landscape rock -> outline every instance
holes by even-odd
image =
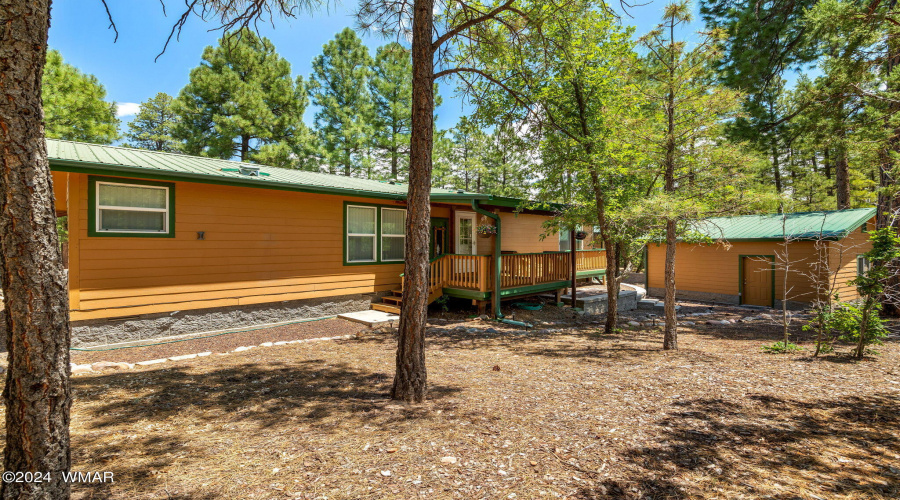
[[[90,365],[94,371],[101,371],[105,369],[124,370],[128,369],[133,368],[133,365],[125,362],[121,362],[99,361],[101,362],[96,362]]]
[[[195,354],[188,354],[175,356],[168,358],[169,360],[174,361],[179,361],[192,359],[197,357],[197,356],[196,352]]]
[[[168,358],[159,358],[161,359],[148,360],[135,363],[137,365],[141,366],[145,366],[162,363],[168,361]]]
[[[446,457],[442,457],[440,461],[443,463],[448,464],[456,464],[457,462],[457,458],[452,456],[444,456]]]
[[[90,364],[71,364],[71,371],[72,375],[84,373],[93,372],[92,365]]]
[[[641,323],[632,320],[627,323],[630,326],[634,327],[638,327],[642,326]]]
[[[240,346],[236,348],[231,352],[239,352],[246,351],[256,346]]]
[[[260,347],[270,347],[274,345],[274,343],[272,342],[265,342],[260,344]]]
[[[690,321],[685,321],[680,323],[680,324],[686,326],[693,326],[697,323]]]

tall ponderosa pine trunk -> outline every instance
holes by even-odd
[[[676,220],[670,216],[666,221],[666,252],[664,276],[665,282],[665,291],[664,304],[665,318],[663,348],[667,350],[677,349],[676,287],[675,282],[675,264],[677,237],[676,226]],[[667,119],[664,164],[664,191],[668,194],[674,194],[676,189],[675,176],[676,151],[677,147],[675,135],[675,65],[674,22],[671,26],[670,38],[672,42],[668,85],[669,85],[665,111]]]
[[[69,487],[60,474],[70,469],[69,413],[70,409],[68,295],[57,235],[52,185],[44,137],[41,84],[46,52],[50,6],[49,0],[0,0],[0,263],[5,300],[8,356],[8,372],[3,395],[6,403],[6,446],[4,454],[4,470],[9,471],[50,472],[50,481],[26,483],[3,482],[2,498],[69,498]]]
[[[591,179],[595,200],[598,222],[601,232],[601,238],[604,244],[607,261],[605,279],[607,288],[608,306],[604,332],[608,334],[612,333],[617,329],[618,311],[618,299],[620,284],[618,269],[619,264],[616,244],[612,238],[605,211],[605,197],[599,181],[599,176],[595,171],[591,171]]]
[[[836,206],[838,210],[847,209],[851,208],[850,173],[846,147],[845,143],[846,139],[846,129],[842,122],[839,127],[838,134],[839,142],[836,151],[837,157],[835,161],[835,176]],[[840,109],[843,110],[844,107],[842,102]]]
[[[891,224],[891,213],[900,207],[900,194],[895,195],[890,191],[896,187],[898,181],[891,171],[895,168],[895,155],[900,154],[900,130],[891,123],[890,117],[895,116],[900,112],[900,104],[892,100],[888,105],[890,112],[884,120],[890,137],[887,146],[881,153],[881,159],[879,171],[879,192],[877,200],[876,227],[880,229],[887,227]],[[900,65],[900,41],[896,35],[889,34],[887,43],[886,72],[889,76],[885,80],[888,86],[887,91],[897,91],[890,76]],[[900,289],[900,262],[895,262],[889,264],[894,271],[887,285],[890,289]],[[900,306],[890,300],[885,300],[882,305],[884,314],[892,316],[900,316]],[[893,0],[889,3],[888,10],[893,11],[897,2]],[[893,222],[900,233],[900,219]]]
[[[678,348],[677,339],[676,293],[675,270],[676,246],[677,242],[676,221],[671,219],[666,223],[666,253],[664,277],[665,283],[665,298],[664,303],[665,325],[663,344],[664,350],[673,350]]]
[[[427,376],[424,352],[424,335],[427,312],[429,269],[428,250],[429,246],[430,195],[432,165],[433,117],[434,106],[432,37],[434,0],[416,0],[413,9],[412,42],[413,77],[412,90],[412,114],[410,148],[410,164],[407,215],[407,236],[405,250],[405,284],[400,318],[398,347],[396,359],[396,372],[390,398],[416,403],[424,401],[427,387]]]

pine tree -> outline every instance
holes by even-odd
[[[369,87],[373,99],[374,109],[374,127],[372,139],[373,145],[385,155],[390,166],[389,179],[403,179],[408,171],[408,153],[411,118],[411,99],[412,95],[411,78],[412,64],[409,52],[398,43],[391,43],[378,48],[372,69]]]
[[[264,146],[288,142],[302,135],[305,128],[302,119],[306,104],[305,87],[302,78],[292,79],[290,65],[287,60],[278,55],[273,44],[266,38],[259,38],[248,28],[237,32],[224,34],[217,47],[207,46],[203,53],[201,65],[191,70],[189,83],[181,91],[174,105],[179,121],[173,135],[184,143],[185,153],[229,159],[237,156],[243,161],[254,161]]]
[[[0,103],[0,224],[0,267],[4,299],[5,342],[8,362],[3,398],[5,402],[5,448],[3,454],[3,471],[38,472],[50,473],[45,481],[4,481],[0,487],[0,498],[68,499],[71,487],[62,475],[71,469],[69,422],[72,396],[69,373],[70,328],[69,323],[69,298],[56,227],[52,181],[42,123],[41,87],[50,17],[50,1],[0,0]],[[55,92],[62,87],[85,90],[79,73],[61,67],[74,80],[56,80]],[[60,59],[53,57],[56,70],[61,70]],[[87,93],[91,97],[101,100],[96,93]],[[68,101],[73,105],[85,103],[76,100]],[[82,132],[91,128],[77,127]]]
[[[166,93],[160,92],[154,97],[142,103],[136,116],[128,125],[129,132],[125,136],[128,146],[131,147],[155,151],[176,152],[180,150],[179,144],[174,138],[172,134],[178,119],[173,106],[174,99]]]
[[[482,179],[485,167],[484,162],[485,151],[487,142],[487,135],[473,119],[463,116],[456,125],[450,131],[450,139],[452,143],[451,162],[453,166],[452,187],[456,189],[461,189],[471,192],[482,192]]]
[[[716,83],[713,77],[713,65],[720,53],[721,32],[717,30],[708,33],[690,47],[675,34],[692,20],[689,5],[683,0],[666,6],[661,25],[640,39],[647,52],[639,79],[642,93],[652,113],[645,144],[647,154],[659,167],[658,175],[663,181],[663,190],[647,201],[647,211],[664,225],[666,249],[665,268],[665,323],[663,349],[677,349],[676,292],[675,262],[678,238],[684,234],[686,224],[713,213],[733,211],[743,204],[742,193],[746,191],[741,184],[747,169],[754,165],[753,158],[745,155],[741,145],[728,143],[725,139],[723,127],[733,120],[739,110],[742,96],[738,92]]]
[[[323,53],[312,60],[313,73],[310,79],[309,92],[313,103],[320,108],[315,115],[316,130],[327,161],[331,167],[333,173],[340,171],[347,177],[364,170],[362,166],[362,156],[371,140],[373,129],[372,125],[373,105],[369,87],[372,61],[367,49],[352,29],[346,28],[323,47]]]
[[[110,144],[119,138],[119,121],[116,115],[116,104],[105,101],[106,91],[95,76],[83,73],[73,66],[65,63],[59,51],[50,49],[47,53],[42,83],[42,94],[46,137],[103,144]]]

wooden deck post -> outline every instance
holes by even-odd
[[[577,255],[575,233],[574,228],[570,233],[571,261],[571,304],[572,308],[575,308],[577,303],[577,288],[576,284],[577,278]]]
[[[485,293],[488,289],[488,275],[489,271],[488,268],[489,258],[481,256],[478,263],[479,270],[478,271],[478,290]]]

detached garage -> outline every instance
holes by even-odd
[[[714,218],[698,221],[693,228],[696,232],[711,239],[713,243],[678,243],[676,251],[676,286],[678,299],[765,306],[779,308],[786,298],[790,307],[802,307],[816,299],[817,289],[816,282],[831,278],[842,302],[858,298],[855,288],[848,283],[867,265],[862,255],[871,248],[867,232],[874,227],[875,208],[843,210]],[[664,297],[665,244],[649,243],[647,250],[647,286],[650,296]],[[785,248],[785,233],[791,242]],[[786,262],[790,264],[785,277]]]

